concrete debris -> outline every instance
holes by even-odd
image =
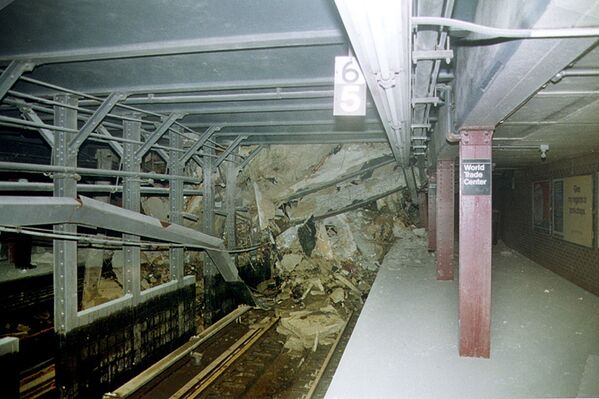
[[[316,245],[316,228],[314,220],[311,216],[305,223],[298,227],[298,237],[302,248],[304,252],[307,256],[310,256]]]
[[[301,261],[303,257],[302,255],[296,254],[290,253],[292,254],[288,254],[284,255],[280,262],[278,264],[283,272],[289,273],[293,271],[295,268]]]
[[[281,319],[276,331],[289,337],[285,345],[286,348],[293,350],[313,348],[315,344],[329,345],[334,342],[336,334],[343,328],[344,320],[334,312],[326,312],[318,311],[314,312],[308,311],[298,311],[288,314],[290,315]]]
[[[169,210],[168,198],[158,197],[142,197],[141,202],[141,206],[145,214],[162,220],[168,220]]]
[[[326,233],[327,234],[317,237],[321,240],[327,240],[331,249],[331,252],[335,258],[343,261],[354,259],[358,249],[352,231],[345,214],[344,214],[324,219],[321,225]]]
[[[276,239],[276,245],[279,250],[299,250],[300,248],[299,240],[298,235],[298,226],[292,226],[280,234]]]
[[[335,278],[348,288],[355,293],[359,295],[363,294],[362,293],[351,281],[340,274],[339,273],[335,273]]]
[[[343,288],[339,287],[334,289],[330,296],[329,296],[332,302],[336,304],[343,302],[345,299],[345,291]]]
[[[311,215],[317,217],[321,217],[337,213],[341,213],[377,200],[405,188],[406,184],[402,173],[396,170],[394,164],[390,164],[375,170],[370,178],[357,182],[350,180],[305,196],[299,200],[296,206],[289,209],[288,213],[292,222],[296,222],[301,220],[305,220]]]
[[[266,229],[269,225],[270,220],[274,219],[276,212],[276,208],[273,202],[263,195],[256,182],[254,182],[253,185],[257,210],[258,218],[259,225],[262,230]]]
[[[296,194],[321,187],[325,187],[329,184],[333,184],[340,179],[340,177],[353,175],[361,170],[367,169],[371,163],[379,159],[383,160],[389,156],[388,149],[382,146],[347,145],[340,150],[327,157],[317,171],[313,175],[294,184],[279,197],[279,201]]]

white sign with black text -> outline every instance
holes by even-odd
[[[366,114],[366,85],[365,80],[359,65],[355,57],[339,56],[335,58],[334,100],[334,116],[362,116]]]
[[[460,178],[462,190],[462,195],[491,195],[491,183],[492,175],[491,171],[492,167],[490,159],[465,159],[461,161],[460,168],[461,175]]]

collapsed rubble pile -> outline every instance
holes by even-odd
[[[247,248],[262,244],[258,250],[236,254],[236,259],[240,274],[249,285],[255,288],[255,295],[275,308],[281,319],[278,331],[286,337],[286,348],[300,350],[329,343],[342,327],[352,311],[359,309],[368,293],[382,259],[395,239],[414,224],[417,217],[416,206],[410,201],[402,170],[397,166],[386,144],[271,146],[266,148],[237,176],[238,194],[237,202],[236,243],[238,248]],[[85,267],[85,275],[82,300],[83,309],[123,296],[123,250],[80,249],[78,264]],[[169,252],[141,250],[141,289],[145,290],[169,281]],[[198,310],[203,304],[202,252],[186,251],[185,274],[196,274]],[[186,198],[184,206],[184,226],[200,230],[203,210],[202,197],[191,196]],[[141,203],[142,213],[165,220],[169,218],[169,206],[167,197],[144,196]],[[218,172],[214,177],[216,210],[214,233],[223,236],[225,218],[219,210],[224,202],[226,183]],[[197,165],[189,164],[186,173],[201,177],[202,171]],[[50,253],[34,254],[34,261],[53,261]],[[254,148],[244,147],[243,151],[251,152]]]
[[[286,338],[285,347],[293,351],[314,350],[319,346],[331,344],[352,312],[360,309],[371,287],[380,263],[396,237],[411,226],[416,207],[410,202],[401,171],[397,170],[385,146],[369,145],[319,146],[312,151],[301,151],[302,160],[287,148],[271,148],[253,163],[242,175],[244,203],[255,217],[255,234],[268,238],[272,245],[272,277],[257,286],[256,295],[271,305],[281,319],[276,330]]]

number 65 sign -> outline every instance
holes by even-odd
[[[334,116],[343,116],[348,115],[357,116],[366,114],[366,84],[361,70],[355,58],[347,56],[337,56],[335,60],[334,99]]]

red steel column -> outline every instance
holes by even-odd
[[[428,202],[427,193],[422,191],[421,190],[418,194],[419,209],[420,227],[423,227],[428,230]]]
[[[434,173],[429,177],[428,194],[428,249],[431,253],[436,250],[436,231],[437,227],[436,214],[436,177]]]
[[[436,241],[437,249],[436,253],[437,265],[437,280],[453,280],[454,235],[454,209],[455,205],[454,194],[454,160],[439,160],[437,163],[437,203],[436,207],[437,219],[437,236]]]
[[[460,356],[490,358],[491,292],[492,207],[491,183],[492,175],[492,129],[462,129],[459,148],[460,154],[460,190],[459,265],[459,308],[460,330]]]

